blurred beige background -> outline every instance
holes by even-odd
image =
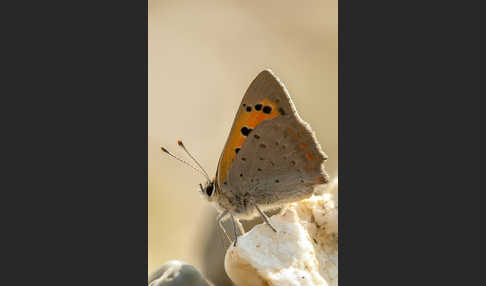
[[[233,1],[175,1],[149,0],[148,71],[148,126],[149,130],[148,163],[148,272],[152,271],[166,261],[172,259],[184,260],[203,270],[205,264],[204,249],[211,232],[215,229],[212,218],[215,213],[211,205],[201,199],[197,191],[198,183],[205,182],[198,173],[174,160],[159,150],[162,145],[185,159],[184,153],[177,146],[176,141],[180,138],[211,175],[215,174],[218,160],[242,96],[253,79],[263,68],[271,68],[287,87],[301,117],[311,125],[328,157],[327,170],[331,176],[337,175],[338,153],[338,36],[337,0],[311,1]],[[221,247],[220,241],[213,241]]]

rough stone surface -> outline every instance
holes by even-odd
[[[274,232],[265,224],[257,225],[250,231],[238,239],[237,247],[230,246],[226,253],[225,262],[225,269],[228,275],[236,285],[323,285],[338,286],[338,209],[337,178],[320,194],[299,202],[291,204],[277,215],[271,216],[271,221],[278,231]]]
[[[154,271],[148,278],[148,285],[151,286],[214,286],[210,282],[205,279],[198,269],[191,265],[177,260],[173,260],[167,262]]]

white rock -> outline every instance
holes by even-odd
[[[238,238],[238,243],[236,247],[231,246],[227,251],[225,259],[225,268],[228,275],[236,285],[272,285],[276,286],[285,285],[323,285],[338,286],[338,220],[337,197],[337,180],[334,180],[322,195],[316,196],[290,205],[279,214],[271,217],[271,222],[279,232],[274,232],[265,224],[258,225],[244,235]]]

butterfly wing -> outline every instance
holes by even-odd
[[[243,194],[247,193],[259,204],[263,205],[297,200],[312,195],[314,185],[326,183],[328,178],[322,166],[323,162],[327,159],[309,126],[299,116],[285,87],[270,70],[264,70],[253,81],[244,95],[223,152],[218,166],[217,181],[223,192],[230,189],[233,194]]]

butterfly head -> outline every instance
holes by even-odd
[[[215,208],[220,212],[227,210],[229,210],[233,208],[231,201],[222,193],[215,179],[211,180],[208,180],[204,185],[202,184],[199,185],[200,189],[200,192],[205,199],[214,205]]]
[[[200,190],[203,196],[209,201],[213,201],[216,196],[216,189],[215,180],[210,181],[206,182],[204,186],[202,184],[198,185],[200,186]]]

